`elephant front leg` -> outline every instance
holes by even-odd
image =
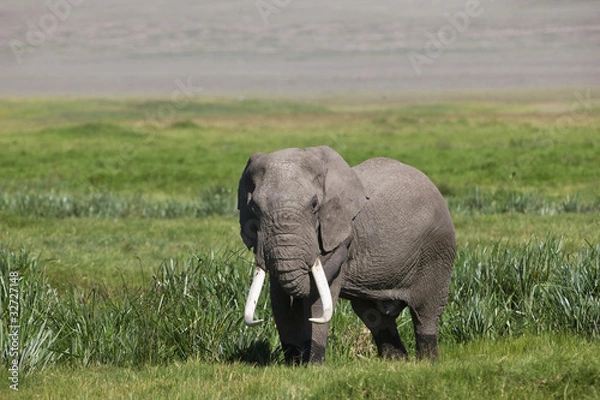
[[[303,344],[303,350],[305,357],[304,362],[309,362],[315,364],[320,364],[325,361],[325,357],[328,334],[330,323],[312,323],[307,319],[310,317],[319,316],[322,312],[322,308],[321,299],[318,297],[314,299],[305,299],[304,306],[304,314],[307,321],[308,338]]]
[[[304,355],[306,344],[310,336],[306,329],[306,325],[304,319],[304,305],[302,299],[294,299],[283,290],[275,277],[271,274],[270,279],[270,286],[271,304],[273,313],[280,338],[282,348],[286,363],[296,365],[304,362],[308,355]]]
[[[290,296],[285,292],[275,277],[271,274],[270,279],[271,303],[273,312],[286,362],[293,365],[304,363],[324,363],[329,326],[329,322],[322,324],[312,322],[308,319],[323,316],[323,309],[322,300],[318,293],[312,293],[311,297],[298,299]],[[341,276],[337,276],[330,284],[330,289],[333,307],[336,305],[341,288]]]
[[[324,363],[330,322],[324,323],[312,323],[307,319],[311,318],[320,317],[323,313],[323,306],[321,296],[316,295],[304,300],[305,315],[305,319],[308,323],[307,328],[309,334],[308,340],[304,345],[305,354],[309,357],[303,361],[312,363]],[[337,274],[329,284],[334,310],[337,303],[341,289],[342,277]]]

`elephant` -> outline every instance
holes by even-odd
[[[267,154],[255,153],[249,159],[239,181],[238,198],[240,233],[244,244],[254,252],[255,272],[245,306],[244,318],[246,325],[252,326],[263,321],[253,319],[267,271],[269,275],[271,306],[286,363],[295,364],[324,363],[330,319],[338,298],[349,300],[354,311],[370,330],[380,357],[404,360],[408,355],[397,329],[396,319],[405,308],[409,307],[415,334],[417,359],[438,359],[438,332],[440,317],[445,307],[456,253],[455,231],[448,207],[440,192],[425,174],[415,168],[389,158],[371,158],[352,168],[335,150],[325,146],[304,149],[288,148]]]

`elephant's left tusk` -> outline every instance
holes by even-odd
[[[259,267],[256,267],[255,273],[247,299],[245,307],[244,319],[246,326],[253,326],[259,324],[264,320],[254,320],[254,315],[257,303],[264,283],[265,277],[265,270]]]
[[[332,316],[333,308],[331,293],[321,262],[318,257],[311,269],[311,271],[315,280],[318,291],[321,298],[323,310],[323,316],[319,318],[309,318],[309,321],[320,324],[324,324],[329,322]]]

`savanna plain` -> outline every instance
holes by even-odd
[[[210,398],[374,398],[600,398],[600,102],[568,92],[479,97],[475,94],[429,96],[421,99],[335,99],[286,101],[270,99],[202,99],[176,104],[162,98],[0,98],[0,362],[0,398]],[[261,297],[257,313],[266,322],[256,328],[243,326],[243,308],[253,269],[252,256],[239,239],[236,204],[237,181],[251,153],[319,145],[331,145],[353,166],[373,156],[388,156],[419,168],[431,178],[448,201],[457,232],[458,252],[448,303],[440,328],[440,360],[436,364],[414,360],[414,338],[409,314],[399,316],[398,327],[411,352],[408,362],[379,361],[369,334],[344,300],[335,309],[325,366],[293,367],[284,366],[267,296]],[[12,341],[9,337],[14,316],[18,321],[18,391],[11,389]],[[18,309],[10,308],[11,288],[17,288]]]

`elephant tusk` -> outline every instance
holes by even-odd
[[[245,307],[244,319],[246,326],[254,326],[264,321],[262,320],[254,320],[254,315],[257,303],[264,283],[266,271],[259,267],[256,267],[254,276],[247,299]]]
[[[321,298],[323,310],[323,316],[319,318],[309,318],[309,321],[314,323],[323,324],[328,323],[332,317],[333,307],[331,293],[321,262],[318,257],[311,269],[311,271],[315,280],[318,291]]]

